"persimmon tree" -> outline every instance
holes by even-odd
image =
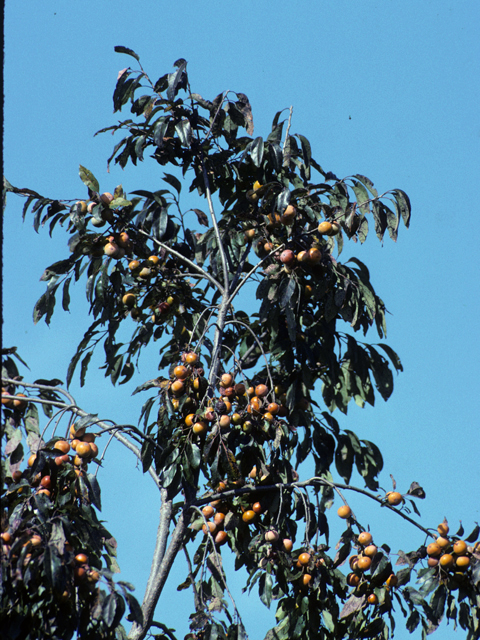
[[[406,492],[379,490],[382,454],[375,444],[340,426],[333,412],[346,413],[351,400],[361,407],[390,397],[401,360],[386,342],[386,306],[373,288],[367,266],[356,257],[340,262],[344,241],[364,243],[368,234],[396,241],[400,225],[410,226],[410,201],[400,188],[380,193],[363,174],[341,179],[315,161],[308,138],[292,132],[292,109],[277,112],[267,137],[255,136],[251,106],[245,94],[227,91],[210,100],[192,91],[184,59],[176,61],[173,71],[152,82],[132,50],[117,46],[116,51],[133,57],[139,69],[126,68],[119,75],[113,97],[115,113],[129,104],[131,117],[102,130],[121,135],[109,159],[122,167],[151,159],[166,169],[158,190],[103,191],[90,170],[79,167],[86,195],[70,199],[50,198],[5,182],[6,191],[26,198],[23,215],[33,215],[34,227],[68,234],[68,255],[44,269],[46,289],[34,308],[34,321],[51,321],[57,297],[68,311],[72,285],[85,281],[90,326],[80,341],[66,374],[66,386],[59,379],[26,381],[18,370],[20,357],[14,348],[4,350],[2,375],[3,449],[1,625],[8,638],[175,638],[155,612],[179,553],[187,558],[188,573],[179,588],[193,590],[189,639],[246,638],[241,612],[231,595],[221,557],[234,553],[236,570],[246,569],[246,585],[268,608],[275,601],[276,615],[266,639],[315,639],[386,638],[402,615],[407,629],[429,634],[445,617],[468,631],[468,638],[479,638],[480,562],[478,527],[466,538],[463,529],[452,535],[445,520],[437,528],[421,524],[416,503],[425,493],[415,481]],[[161,498],[156,546],[142,604],[133,597],[131,584],[117,580],[116,542],[99,518],[101,466],[114,437],[136,457]],[[145,396],[137,426],[96,417],[92,407],[80,407],[67,389],[75,374],[86,385],[90,358],[103,348],[105,375],[114,385],[140,378],[135,392]],[[368,496],[373,508],[391,509],[405,525],[422,530],[426,542],[417,550],[392,554],[387,542],[368,530],[368,513],[353,513],[348,503],[350,491]],[[159,351],[159,368],[145,377],[141,357],[144,350]],[[338,541],[330,539],[329,518],[342,518],[346,526]],[[305,460],[312,460],[313,477],[300,477]],[[184,191],[196,207],[184,210]],[[122,623],[125,614],[132,625],[127,635]]]

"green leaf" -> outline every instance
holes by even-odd
[[[176,72],[169,74],[168,79],[167,97],[169,101],[173,102],[180,88],[186,88],[186,84],[187,78],[185,71],[187,66],[187,62],[182,59],[176,62],[180,64],[175,63],[178,68]]]
[[[82,181],[86,186],[94,192],[97,193],[99,192],[99,184],[97,180],[93,174],[87,169],[81,165],[79,167],[79,174]]]
[[[262,137],[258,137],[250,143],[249,148],[250,155],[255,166],[260,167],[263,158],[264,150],[264,142]]]

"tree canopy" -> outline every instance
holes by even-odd
[[[44,269],[45,291],[34,307],[34,321],[50,322],[58,299],[68,312],[72,286],[84,284],[90,322],[65,374],[67,388],[75,375],[86,385],[93,352],[103,352],[105,376],[115,385],[139,378],[135,392],[145,397],[137,426],[102,420],[76,403],[59,379],[26,382],[18,368],[23,362],[14,347],[3,352],[2,387],[3,428],[2,559],[3,590],[0,619],[10,638],[126,638],[124,614],[132,624],[128,638],[175,638],[154,611],[179,552],[186,555],[189,572],[179,589],[192,589],[193,602],[188,639],[246,638],[242,616],[229,590],[221,555],[233,552],[236,570],[247,570],[246,590],[256,590],[265,606],[276,605],[275,620],[265,639],[303,638],[308,639],[387,638],[401,615],[408,631],[432,632],[445,617],[468,631],[468,638],[479,638],[480,568],[479,530],[450,532],[446,521],[433,528],[420,524],[417,502],[426,496],[415,481],[406,493],[380,491],[378,477],[384,465],[378,445],[341,426],[333,412],[347,413],[351,401],[361,407],[392,396],[395,373],[403,371],[400,358],[386,342],[386,306],[373,288],[368,267],[355,256],[341,262],[344,242],[365,243],[369,234],[382,242],[397,239],[401,225],[409,227],[411,207],[407,194],[398,187],[379,194],[372,181],[360,173],[341,179],[315,161],[308,138],[292,132],[292,109],[276,112],[269,135],[254,137],[254,120],[248,96],[229,91],[208,100],[191,89],[185,59],[176,60],[173,71],[152,82],[134,51],[120,46],[116,50],[135,59],[137,68],[120,71],[113,96],[115,113],[130,105],[130,117],[104,129],[120,137],[108,161],[124,168],[151,159],[165,168],[159,190],[103,191],[92,172],[80,165],[79,175],[88,193],[84,200],[47,197],[5,181],[5,191],[26,198],[22,216],[33,215],[34,228],[68,234],[68,255]],[[161,495],[160,519],[151,571],[141,605],[133,595],[131,584],[117,580],[116,541],[100,519],[101,495],[97,475],[114,437],[135,455]],[[373,538],[366,516],[351,512],[347,492],[359,492],[425,534],[424,546],[394,555],[387,542]],[[142,379],[142,352],[159,349],[158,376]],[[346,521],[339,541],[330,539],[329,517]],[[302,462],[313,459],[314,477],[302,477]],[[181,202],[194,196],[198,206],[186,210]],[[350,484],[353,475],[363,486]]]

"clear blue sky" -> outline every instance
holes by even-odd
[[[56,0],[6,2],[5,27],[5,175],[14,186],[32,188],[49,197],[85,198],[87,194],[78,176],[79,163],[93,171],[105,192],[122,183],[126,191],[158,188],[162,171],[152,160],[135,169],[105,168],[114,142],[108,134],[93,139],[94,131],[114,123],[112,96],[118,70],[133,64],[133,59],[114,53],[114,45],[128,46],[140,54],[143,66],[153,78],[170,71],[176,58],[187,58],[192,89],[210,100],[226,88],[247,94],[254,110],[255,135],[268,135],[274,113],[293,104],[293,131],[308,136],[319,164],[341,177],[362,172],[382,191],[398,187],[409,193],[413,208],[411,230],[401,227],[397,245],[388,240],[382,248],[373,235],[364,246],[348,249],[369,265],[375,288],[390,310],[388,342],[400,355],[406,371],[397,378],[393,398],[363,411],[353,405],[347,417],[339,416],[341,426],[377,443],[384,453],[385,467],[380,484],[390,490],[389,472],[404,492],[414,479],[424,486],[428,499],[419,505],[424,525],[435,527],[446,515],[454,528],[460,519],[469,531],[479,519],[480,369],[480,274],[478,249],[480,142],[479,22],[480,4],[471,1],[353,0],[289,2],[218,1],[167,3],[156,0],[63,2]],[[59,232],[50,240],[46,230],[36,236],[30,219],[21,224],[22,199],[9,196],[4,225],[3,270],[4,346],[16,345],[32,371],[26,378],[64,378],[69,361],[86,327],[84,292],[79,286],[69,314],[57,311],[50,327],[32,325],[32,307],[45,289],[39,278],[45,266],[66,256],[66,237]],[[100,475],[104,506],[103,517],[118,540],[121,578],[135,584],[141,601],[157,524],[158,496],[127,454],[116,446]],[[83,390],[75,383],[71,389],[81,407],[117,421],[135,423],[143,398],[129,396],[136,383],[115,390],[93,369]],[[366,516],[368,504],[352,497],[352,505],[392,549],[412,550],[424,541],[414,531],[383,511]],[[185,634],[191,597],[187,591],[178,596],[175,587],[185,576],[180,570],[170,576],[173,599],[165,592],[156,616]],[[273,624],[273,616],[252,596],[243,606],[252,640]],[[158,354],[153,349],[136,381],[157,376]],[[436,640],[460,637],[450,626],[435,633]],[[399,625],[395,638],[410,637]]]

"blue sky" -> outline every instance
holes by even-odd
[[[135,61],[113,51],[115,44],[130,47],[140,55],[144,68],[154,78],[172,70],[174,60],[186,57],[193,90],[210,99],[226,89],[247,93],[253,108],[255,135],[268,135],[274,113],[293,104],[292,132],[307,135],[318,163],[340,176],[363,173],[382,191],[398,187],[409,193],[413,208],[411,230],[401,227],[398,242],[382,245],[372,236],[364,246],[345,249],[368,264],[375,288],[390,310],[387,342],[399,353],[406,371],[396,378],[393,398],[370,409],[351,408],[347,417],[339,416],[341,426],[379,444],[386,462],[380,484],[390,490],[389,472],[404,492],[414,479],[426,489],[427,500],[419,505],[424,525],[435,527],[445,514],[454,527],[460,519],[469,531],[479,519],[479,380],[480,278],[478,239],[480,154],[479,5],[473,2],[371,0],[324,2],[228,2],[91,1],[27,0],[5,3],[5,175],[14,186],[32,188],[49,197],[86,198],[78,173],[79,163],[93,171],[105,192],[121,183],[126,190],[157,188],[163,171],[151,161],[135,169],[105,168],[114,142],[108,134],[93,138],[94,131],[116,122],[111,100],[118,71]],[[59,232],[50,240],[46,230],[35,235],[30,219],[21,223],[22,201],[10,195],[4,221],[3,274],[4,346],[16,345],[31,367],[31,378],[65,377],[67,365],[86,327],[84,294],[79,286],[69,314],[57,311],[50,327],[32,324],[32,308],[44,289],[38,278],[47,265],[66,256],[66,238]],[[141,599],[157,524],[156,493],[126,453],[116,446],[101,475],[105,519],[118,541],[122,578],[137,585],[137,596]],[[93,369],[84,389],[73,383],[73,393],[81,407],[115,420],[136,422],[142,398],[129,396],[136,383],[157,375],[158,352],[153,349],[135,383],[115,390]],[[423,542],[413,530],[383,512],[370,514],[360,498],[351,498],[353,506],[392,549],[411,550]],[[178,570],[169,578],[174,597],[162,596],[157,617],[185,633],[187,621],[177,611],[190,611],[190,594],[177,596],[175,588],[185,575]],[[250,636],[274,623],[252,596],[244,606],[254,624]],[[438,640],[459,636],[449,627],[434,634]],[[409,635],[398,627],[397,639]]]

